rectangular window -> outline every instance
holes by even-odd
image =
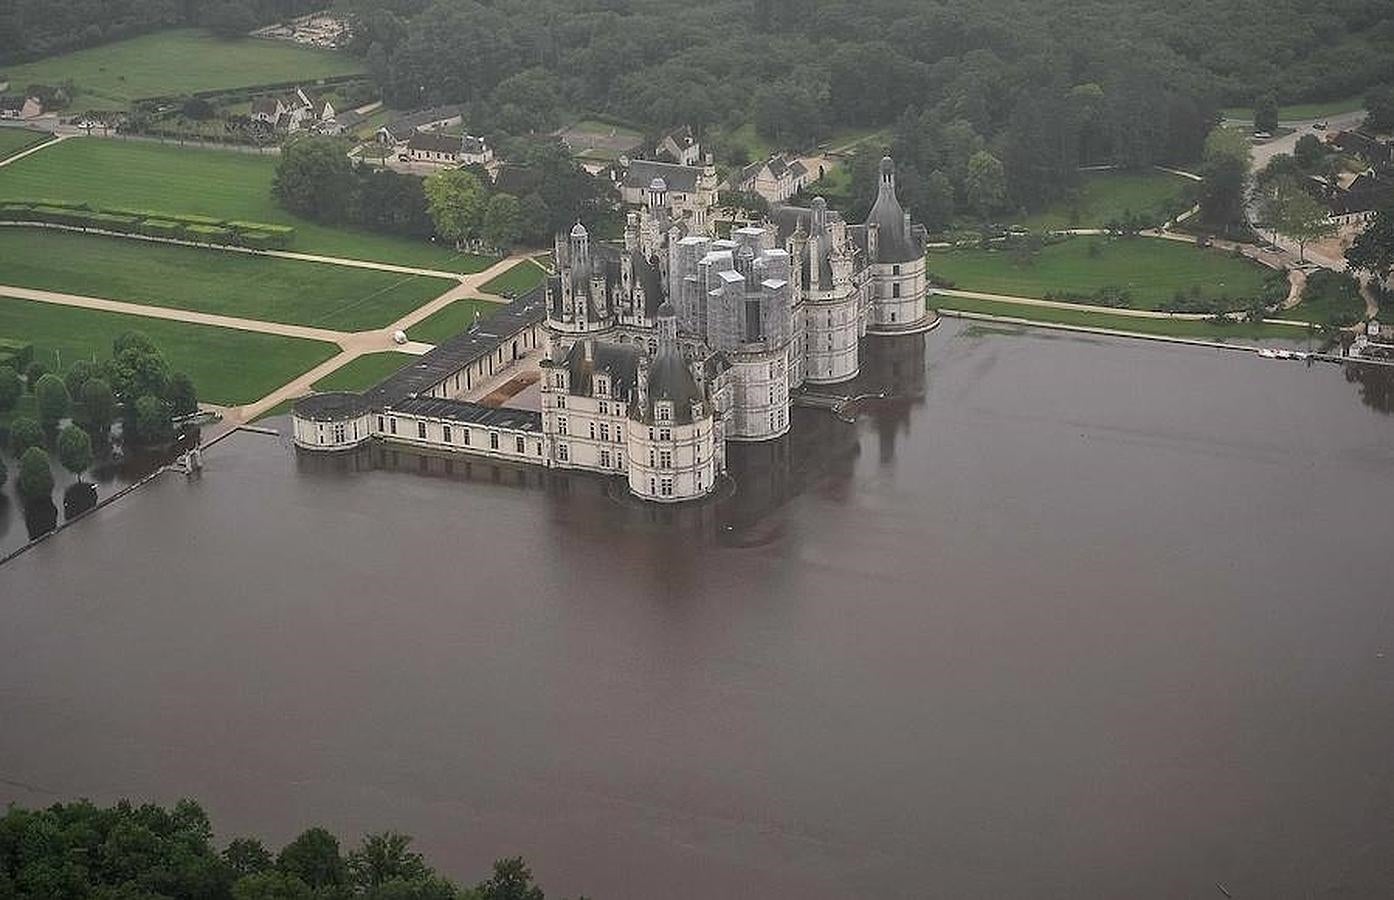
[[[601,414],[608,415],[609,411],[608,402],[603,400],[599,404],[599,410]]]
[[[672,479],[664,478],[661,482],[661,492],[663,496],[672,496],[673,492],[673,484]]]
[[[672,433],[670,428],[661,428],[659,431],[659,439],[663,441],[668,441],[672,440]]]
[[[894,283],[892,286],[892,298],[899,298],[901,295],[901,287],[900,283]]]
[[[557,446],[557,459],[564,462],[568,460],[568,446],[564,443],[559,443]]]
[[[499,449],[499,434],[496,432],[490,432],[490,449],[497,450]]]
[[[593,441],[596,437],[596,425],[594,421],[589,422],[589,436]]]
[[[470,445],[471,441],[470,434],[470,428],[466,427],[462,429],[462,443],[465,445]]]
[[[893,267],[893,275],[901,275],[901,268],[899,264],[895,264]]]
[[[334,439],[336,443],[341,443],[345,441],[345,426],[341,423],[339,423],[334,426]]]
[[[427,427],[425,422],[419,421],[417,430],[418,438],[423,440],[427,438]]]
[[[525,454],[525,441],[523,437],[519,436],[515,438],[515,451],[519,454]]]
[[[558,408],[566,408],[566,399],[565,395],[557,397],[557,404]]]
[[[658,421],[669,421],[671,418],[671,411],[670,404],[665,402],[659,404],[656,411]]]
[[[377,429],[380,433],[385,430],[384,420],[384,416],[377,416]]]
[[[453,443],[452,436],[452,430],[450,426],[446,425],[447,426],[442,426],[443,440],[446,443]]]
[[[672,468],[672,456],[671,451],[660,451],[659,458],[659,467],[665,469]]]
[[[568,427],[567,418],[564,416],[557,416],[557,425],[558,433],[562,435],[568,434]]]
[[[610,454],[608,450],[604,450],[600,452],[600,465],[605,468],[609,468],[611,465]]]
[[[397,421],[394,417],[389,419],[390,434],[397,434]]]
[[[599,427],[600,440],[608,442],[609,440],[609,428],[608,424],[602,423]]]

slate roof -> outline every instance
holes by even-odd
[[[868,215],[867,224],[875,224],[877,228],[877,257],[874,261],[880,263],[902,263],[912,261],[923,256],[925,251],[924,246],[917,243],[913,228],[907,228],[904,211],[894,191],[883,180],[874,204]],[[894,165],[889,156],[881,160],[882,176],[894,174]]]
[[[639,358],[642,351],[640,345],[594,340],[589,341],[591,360],[586,359],[587,340],[582,339],[574,343],[561,363],[569,372],[570,393],[577,396],[593,396],[593,377],[596,372],[607,373],[611,380],[611,396],[626,400],[631,397],[636,384]]]
[[[354,418],[366,412],[369,407],[362,395],[349,392],[324,392],[297,399],[293,404],[293,413],[301,418],[322,422],[342,421]]]
[[[393,407],[414,395],[422,394],[463,368],[495,351],[520,330],[545,318],[545,312],[542,289],[534,288],[484,319],[477,329],[468,330],[440,344],[422,356],[417,357],[364,393],[365,400],[374,408]]]
[[[445,153],[457,156],[461,151],[462,141],[460,137],[447,135],[436,132],[425,132],[417,131],[412,133],[407,145],[407,149],[428,152]]]
[[[462,140],[462,152],[469,155],[482,155],[486,149],[486,145],[483,139],[479,137],[469,135],[465,135]]]
[[[462,423],[524,431],[542,432],[542,421],[541,412],[509,408],[497,408],[460,400],[429,397],[406,398],[390,406],[390,412],[454,421]]]
[[[407,141],[419,127],[462,116],[462,107],[455,105],[446,105],[415,111],[390,122],[382,128],[397,142]]]
[[[253,100],[251,107],[252,114],[256,115],[273,116],[277,114],[279,106],[279,98],[273,97],[259,97]]]
[[[695,192],[702,168],[649,160],[631,160],[623,175],[623,187],[647,190],[654,178],[662,178],[669,191],[684,193]]]

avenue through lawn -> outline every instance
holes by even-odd
[[[1231,309],[1247,308],[1250,298],[1260,296],[1268,270],[1249,260],[1192,244],[1155,238],[1114,239],[1098,237],[1079,237],[1048,245],[1023,264],[1008,249],[931,250],[926,264],[936,278],[950,280],[956,289],[1040,299],[1063,299],[1066,292],[1084,299],[1105,287],[1126,290],[1131,308],[1154,309],[1180,292],[1198,288],[1203,296],[1214,299],[1228,298]],[[1098,248],[1092,256],[1090,245]]]
[[[0,335],[32,342],[36,359],[55,369],[68,366],[77,359],[106,359],[110,354],[112,339],[128,329],[145,332],[160,349],[174,371],[186,371],[195,382],[200,400],[223,405],[250,403],[335,355],[339,347],[329,343],[77,308],[0,296]]]
[[[22,227],[0,227],[0,284],[254,319],[351,331],[382,327],[449,289],[453,282],[442,279],[150,242],[124,238]]]
[[[0,199],[85,203],[92,207],[131,208],[171,214],[189,214],[293,226],[296,230],[288,250],[468,274],[483,270],[495,260],[462,252],[427,241],[317,224],[293,216],[278,206],[271,191],[278,156],[189,147],[138,140],[75,138],[57,144],[0,169]]]
[[[355,74],[363,70],[362,63],[348,54],[286,42],[252,38],[222,39],[200,30],[180,29],[155,33],[4,68],[11,84],[60,84],[70,79],[76,86],[79,107],[126,105],[133,99],[301,80],[310,81],[331,76]]]

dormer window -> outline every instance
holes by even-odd
[[[555,385],[560,388],[565,388],[565,377],[563,373],[557,372],[554,377]]]
[[[672,417],[672,403],[666,402],[661,402],[656,405],[656,417],[658,421],[663,422],[671,421]]]

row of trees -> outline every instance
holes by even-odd
[[[90,897],[111,900],[160,900],[164,898],[198,898],[202,900],[488,900],[546,900],[522,858],[498,860],[490,876],[471,887],[461,887],[436,872],[411,847],[411,837],[391,831],[366,835],[357,847],[344,854],[337,838],[324,828],[309,828],[274,854],[257,838],[235,838],[220,851],[214,846],[212,825],[200,804],[183,799],[170,808],[149,804],[137,806],[124,800],[108,808],[81,801],[32,810],[11,806],[0,820],[0,897]]]
[[[385,232],[422,237],[434,234],[457,245],[482,245],[503,250],[516,242],[547,243],[556,230],[565,229],[578,218],[593,221],[609,209],[603,185],[579,168],[564,145],[552,139],[517,139],[506,141],[503,151],[519,176],[517,193],[497,189],[484,169],[448,169],[424,179],[356,163],[347,157],[348,143],[338,138],[306,135],[290,141],[281,152],[271,189],[278,203],[291,212],[319,222],[352,225]]]

